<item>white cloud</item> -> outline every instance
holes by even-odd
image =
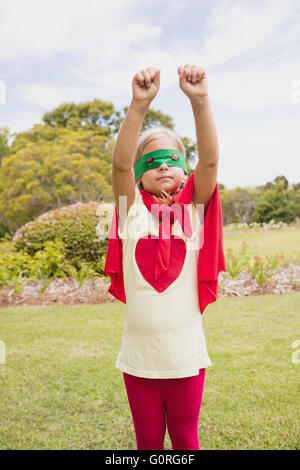
[[[8,127],[11,133],[17,133],[27,131],[36,123],[42,123],[41,116],[39,112],[33,113],[35,112],[25,112],[16,114],[11,112],[6,114],[5,118],[1,118],[0,123],[0,127]]]
[[[253,186],[257,184],[263,184],[267,181],[271,181],[277,176],[284,174],[291,183],[300,182],[300,169],[298,164],[299,146],[299,123],[294,119],[280,119],[273,121],[271,117],[263,123],[251,123],[251,125],[237,126],[220,126],[218,132],[220,147],[220,162],[219,169],[220,180],[226,181],[227,188],[232,188],[238,186]]]
[[[62,52],[88,55],[91,53],[95,59],[98,50],[97,58],[99,62],[110,58],[112,54],[117,54],[116,60],[125,51],[126,47],[137,41],[146,39],[157,34],[158,28],[147,24],[133,24],[128,17],[128,9],[136,4],[139,0],[128,0],[105,2],[100,2],[96,0],[87,0],[83,3],[79,0],[53,0],[49,1],[27,0],[23,2],[16,0],[2,0],[1,5],[0,28],[0,42],[6,46],[0,49],[0,60],[7,60],[18,59],[22,57],[36,56],[41,58]]]
[[[203,46],[201,50],[201,54],[206,64],[213,65],[224,63],[235,58],[241,58],[241,55],[254,50],[258,53],[262,53],[262,48],[268,50],[272,49],[273,43],[271,39],[279,26],[295,10],[297,3],[293,0],[288,0],[284,2],[284,10],[282,7],[282,1],[270,0],[262,2],[244,2],[228,0],[224,0],[220,2],[215,2],[211,14],[207,17],[205,34],[206,38]],[[280,37],[280,44],[282,41],[282,37]],[[278,37],[276,41],[278,44]]]
[[[299,61],[287,59],[273,65],[265,65],[263,61],[259,61],[255,64],[252,63],[241,69],[226,70],[217,74],[212,74],[211,78],[209,82],[210,92],[215,99],[231,108],[236,108],[242,110],[258,110],[270,107],[291,104],[293,90],[292,85],[295,80],[300,79],[300,66]]]
[[[33,105],[39,106],[45,108],[52,108],[58,105],[63,101],[65,101],[66,95],[66,90],[57,87],[40,84],[32,84],[28,85],[21,85],[17,87],[16,92],[19,100],[22,101],[27,102]]]
[[[287,0],[282,9],[282,2],[271,0],[259,4],[252,2],[244,3],[227,0],[222,2],[217,2],[212,14],[207,21],[207,38],[201,51],[203,62],[208,64],[208,68],[218,65],[219,71],[210,73],[210,90],[214,98],[230,107],[246,110],[262,109],[271,106],[277,106],[291,103],[292,82],[300,77],[299,48],[299,26],[300,12],[297,1]]]
[[[178,84],[177,65],[189,62],[204,66],[209,75],[209,91],[214,98],[231,107],[253,110],[290,102],[292,81],[300,79],[300,67],[296,53],[299,42],[299,27],[300,14],[295,0],[286,0],[284,10],[281,1],[269,0],[262,3],[226,0],[212,2],[212,10],[205,22],[205,29],[192,37],[188,34],[171,35],[167,45],[160,44],[161,26],[151,23],[151,18],[141,18],[138,22],[130,19],[129,9],[138,4],[138,0],[117,1],[104,3],[94,0],[85,1],[84,8],[80,0],[54,0],[50,3],[33,0],[22,2],[15,0],[3,0],[2,5],[3,13],[0,19],[0,41],[8,46],[0,49],[0,59],[15,59],[24,56],[35,56],[42,58],[62,52],[72,54],[74,59],[62,64],[73,76],[86,81],[99,96],[107,96],[111,99],[125,97],[131,94],[131,83],[134,73],[149,66],[161,67],[161,89]],[[180,1],[175,8],[182,13],[185,5],[191,9],[192,1]],[[60,94],[55,86],[49,96],[54,98]],[[173,0],[168,0],[171,9],[174,5]],[[288,27],[282,27],[289,21]],[[201,42],[204,33],[205,41]]]
[[[58,106],[63,102],[68,102],[72,101],[77,102],[87,100],[86,91],[84,88],[68,87],[68,88],[43,84],[32,84],[34,83],[26,85],[20,85],[15,88],[14,92],[19,101],[40,107],[41,108],[52,109],[57,106]]]

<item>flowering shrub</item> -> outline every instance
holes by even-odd
[[[249,256],[247,252],[248,246],[247,242],[243,241],[241,249],[239,250],[237,254],[233,255],[233,251],[231,248],[227,248],[227,254],[225,254],[225,258],[226,266],[228,272],[232,278],[234,278],[239,275],[240,272],[247,268]]]
[[[228,252],[226,256],[225,254],[226,266],[227,270],[233,279],[234,278],[242,271],[245,265],[245,264],[242,258],[234,255],[231,248],[227,248]]]
[[[280,263],[286,263],[286,259],[282,253],[273,255],[274,256],[266,255],[263,257],[258,256],[257,254],[253,256],[248,251],[248,243],[244,240],[241,248],[235,253],[232,248],[227,248],[225,255],[225,261],[228,274],[233,278],[237,277],[244,269],[250,271],[258,284],[260,286],[268,279],[275,274],[277,268]]]
[[[268,279],[275,274],[275,270],[269,262],[267,258],[262,258],[256,255],[255,255],[253,259],[249,262],[248,267],[256,281],[259,286],[260,286]]]

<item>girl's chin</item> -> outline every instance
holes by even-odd
[[[160,180],[157,182],[158,186],[159,187],[166,187],[170,188],[171,186],[175,187],[177,185],[174,182],[174,180],[167,178]]]
[[[160,182],[160,184],[158,186],[158,190],[165,190],[169,192],[176,190],[177,185],[174,184],[174,181],[170,181],[166,180],[164,182]]]
[[[177,192],[180,185],[179,183],[175,184],[173,180],[165,179],[166,180],[157,181],[156,187],[151,190],[148,191],[158,196],[163,191],[164,191],[171,195]]]

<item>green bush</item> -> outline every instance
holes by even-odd
[[[0,286],[4,286],[9,285],[14,278],[26,277],[30,277],[31,273],[31,265],[32,261],[31,256],[24,252],[18,252],[10,241],[5,241],[0,244]]]
[[[58,243],[57,240],[63,241],[62,259],[54,261],[54,265],[57,261],[57,272],[61,272],[63,260],[70,266],[72,266],[79,271],[82,269],[82,262],[86,263],[97,273],[102,274],[104,266],[104,258],[106,254],[108,241],[108,233],[103,236],[99,236],[99,232],[96,228],[103,223],[109,226],[113,209],[113,205],[94,202],[87,203],[79,203],[49,211],[45,213],[21,227],[17,231],[12,239],[12,242],[16,250],[26,253],[33,258],[39,251],[38,260],[47,264],[48,256],[55,258],[54,254],[42,254],[46,242]],[[52,245],[47,245],[49,250]],[[51,272],[53,266],[49,266]],[[55,251],[54,246],[50,249]]]
[[[57,238],[53,241],[46,241],[43,245],[41,250],[39,250],[32,256],[24,251],[17,251],[13,244],[8,241],[0,243],[0,287],[13,286],[12,292],[19,292],[25,284],[30,281],[41,280],[42,284],[41,292],[43,293],[53,278],[60,278],[69,276],[75,279],[81,288],[85,279],[94,279],[100,277],[91,264],[85,261],[80,261],[77,268],[66,260],[66,249],[63,241]],[[102,257],[99,263],[100,268],[103,272],[104,266],[104,257]]]
[[[99,203],[91,202],[86,204],[79,203],[51,211],[42,215],[23,226],[17,231],[11,240],[7,234],[0,240],[0,287],[13,286],[15,292],[19,292],[23,285],[32,280],[42,280],[42,293],[53,278],[70,276],[76,280],[81,288],[85,279],[96,278],[103,275],[110,227],[114,209],[114,205],[107,203]]]
[[[9,237],[9,229],[6,224],[4,224],[1,220],[0,222],[0,240],[3,237],[5,237],[6,233]]]

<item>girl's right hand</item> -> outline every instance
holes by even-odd
[[[132,98],[135,102],[149,106],[152,101],[158,93],[160,86],[160,69],[149,67],[145,69],[138,73],[136,73],[132,81],[132,88],[133,96]]]

